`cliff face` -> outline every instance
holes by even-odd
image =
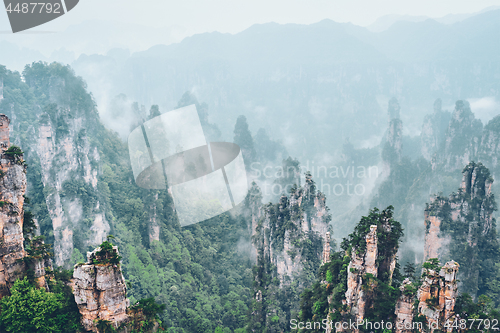
[[[419,288],[417,293],[418,305],[418,314],[425,316],[425,323],[431,332],[438,330],[451,332],[451,326],[449,329],[444,327],[446,322],[449,320],[453,321],[455,302],[458,294],[457,290],[458,286],[457,280],[457,276],[459,268],[459,264],[453,261],[449,261],[442,268],[427,268],[424,266],[422,278],[422,284]]]
[[[111,262],[109,262],[109,258],[118,257],[118,251],[116,246],[106,251],[100,247],[87,254],[87,263],[75,265],[73,276],[73,289],[75,300],[82,316],[81,321],[86,330],[97,332],[96,325],[96,321],[103,320],[111,322],[115,328],[123,324],[128,322],[127,308],[129,305],[129,301],[126,296],[127,288],[119,264]]]
[[[378,256],[377,235],[377,225],[371,225],[369,233],[365,236],[366,246],[366,252],[358,254],[358,249],[353,249],[351,256],[351,260],[348,267],[347,288],[345,296],[347,305],[357,321],[361,322],[364,320],[366,311],[372,305],[370,301],[373,299],[373,292],[374,284],[367,274],[371,274],[374,278],[378,276],[378,267],[376,260]]]
[[[400,161],[401,157],[402,150],[403,128],[403,124],[400,118],[400,107],[398,101],[394,98],[389,101],[388,111],[389,119],[389,125],[388,129],[385,134],[384,141],[382,156],[384,161],[385,161],[391,165]]]
[[[448,198],[436,196],[427,207],[425,211],[425,223],[426,227],[425,244],[425,259],[436,258],[443,260],[455,259],[461,266],[461,290],[467,292],[473,296],[479,291],[484,291],[485,285],[479,282],[485,280],[479,276],[483,270],[481,265],[490,260],[498,262],[497,252],[498,244],[496,233],[496,222],[492,215],[496,207],[494,196],[491,191],[493,181],[487,168],[480,164],[470,163],[463,171],[463,179],[459,191],[451,194]]]
[[[24,262],[19,260],[26,256],[23,243],[24,239],[23,233],[24,211],[23,207],[24,203],[24,196],[26,189],[26,167],[23,160],[23,156],[22,152],[10,149],[9,130],[9,119],[4,115],[0,115],[0,236],[0,297],[7,295],[11,286],[12,286],[16,279],[22,276],[26,269]]]
[[[426,160],[430,161],[435,153],[439,151],[440,148],[444,146],[444,142],[448,125],[451,118],[451,114],[442,110],[442,103],[440,99],[437,99],[434,104],[434,109],[433,114],[425,116],[422,128],[421,137],[421,151],[422,155]]]
[[[451,235],[441,233],[441,225],[443,217],[438,216],[435,209],[440,210],[446,209],[450,206],[447,198],[437,197],[432,197],[430,205],[424,212],[424,222],[426,227],[424,249],[424,260],[431,258],[442,258],[449,255],[447,246],[451,243]]]
[[[400,288],[401,293],[397,301],[395,309],[396,318],[395,325],[395,333],[409,333],[417,331],[434,332],[434,331],[451,332],[451,327],[445,327],[446,321],[453,322],[455,318],[454,308],[458,294],[458,282],[457,277],[459,266],[455,261],[449,261],[443,267],[439,267],[439,263],[433,259],[424,264],[423,272],[420,286],[417,291],[415,284],[407,278],[403,282]]]
[[[257,252],[261,252],[263,257],[269,258],[270,262],[277,267],[277,274],[282,280],[286,275],[292,279],[306,266],[318,266],[322,256],[322,246],[314,248],[316,253],[311,255],[316,259],[305,257],[304,246],[312,237],[316,239],[323,245],[328,231],[330,218],[325,202],[325,196],[321,193],[316,191],[315,185],[310,175],[307,175],[305,186],[297,188],[288,197],[283,195],[275,206],[271,204],[260,208],[256,204],[259,198],[259,192],[255,190],[249,192],[253,199],[250,203],[252,235]],[[316,263],[310,262],[311,259],[317,261]]]
[[[484,164],[490,168],[495,175],[500,175],[500,163],[499,159],[500,155],[500,116],[497,116],[490,121],[484,128],[482,137],[481,141],[481,145],[479,153],[479,159]]]
[[[254,294],[249,331],[283,332],[289,330],[292,317],[298,310],[300,299],[300,295],[304,288],[312,283],[322,261],[329,260],[330,254],[330,246],[325,242],[329,240],[329,224],[330,218],[323,193],[318,192],[310,175],[306,175],[306,181],[303,187],[292,186],[290,196],[283,195],[277,204],[261,205],[262,196],[258,187],[254,184],[247,195],[245,209],[245,214],[252,237],[253,247],[252,251],[256,259],[256,266],[254,270]]]
[[[21,149],[15,146],[10,146],[9,129],[10,120],[4,115],[0,113],[0,229],[1,235],[0,246],[0,298],[9,294],[10,288],[17,279],[24,277],[29,269],[33,272],[34,278],[39,287],[43,287],[48,290],[48,284],[46,278],[46,268],[52,270],[52,263],[47,248],[42,237],[32,237],[35,230],[31,230],[32,226],[31,213],[28,217],[28,227],[24,231],[25,215],[24,206],[27,183],[26,176],[26,166]]]
[[[257,260],[258,252],[257,245],[263,246],[255,238],[257,231],[257,227],[260,220],[262,216],[262,193],[260,189],[254,181],[251,186],[245,199],[245,202],[243,214],[249,223],[248,224],[248,232],[255,241],[252,242],[251,247],[251,257],[254,262]]]
[[[321,267],[319,279],[309,291],[303,292],[300,320],[310,322],[329,322],[330,327],[325,332],[364,332],[393,331],[399,333],[428,332],[442,331],[447,319],[454,320],[458,283],[457,277],[459,264],[451,260],[441,267],[437,258],[430,259],[423,264],[423,272],[419,284],[412,268],[404,268],[408,276],[404,280],[399,271],[396,255],[402,235],[401,224],[393,219],[393,208],[389,207],[383,211],[374,209],[357,224],[353,232],[342,242],[341,251],[332,254],[331,260]],[[346,326],[341,323],[355,323]],[[321,332],[315,328],[314,332]]]
[[[4,97],[0,106],[0,112],[7,114],[11,119],[11,141],[24,148],[25,158],[31,170],[28,180],[28,196],[33,199],[36,206],[46,205],[37,217],[41,223],[40,230],[50,243],[54,243],[55,265],[69,267],[69,260],[75,247],[83,251],[102,242],[110,229],[104,213],[104,197],[99,190],[98,181],[101,161],[100,150],[103,146],[104,138],[109,139],[99,121],[99,117],[95,104],[82,79],[75,76],[70,68],[57,63],[48,64],[35,63],[24,68],[22,82],[19,75],[6,71],[1,75],[5,78]]]
[[[414,302],[415,304],[414,295],[411,290],[414,289],[414,285],[407,277],[403,282],[399,289],[401,293],[396,303],[395,310],[396,319],[395,324],[396,327],[395,332],[398,333],[409,333],[413,332]]]
[[[425,117],[421,135],[421,152],[424,158],[431,161],[434,177],[438,178],[444,175],[455,178],[458,170],[462,170],[471,161],[480,162],[490,169],[491,173],[496,177],[500,177],[500,165],[498,159],[500,155],[500,116],[495,117],[483,127],[481,121],[475,117],[467,101],[457,101],[452,115],[441,109],[440,101],[436,100],[434,107],[434,113]],[[498,196],[498,189],[493,190]]]
[[[40,122],[36,144],[36,150],[40,163],[47,207],[51,217],[54,237],[55,262],[58,267],[66,264],[73,251],[74,237],[83,238],[79,240],[85,246],[102,243],[109,231],[109,226],[101,209],[99,200],[96,198],[98,166],[100,158],[96,147],[91,145],[86,133],[85,115],[80,109],[73,110],[70,105],[66,105],[60,100],[65,93],[63,89],[65,85],[64,80],[55,79],[51,81],[50,99],[61,104],[53,105],[40,116]],[[91,198],[85,203],[77,193],[82,187],[91,194]],[[81,230],[85,218],[91,221],[86,232],[74,234],[74,230]]]
[[[459,170],[477,157],[479,148],[481,144],[482,128],[481,121],[475,118],[467,101],[457,101],[448,128],[444,145],[444,150],[442,158],[444,161],[444,169],[447,171]]]
[[[351,257],[347,272],[347,290],[345,293],[345,301],[349,313],[358,321],[363,321],[370,310],[377,306],[375,299],[376,290],[379,283],[382,282],[390,286],[392,282],[394,271],[396,267],[397,241],[392,247],[387,245],[392,243],[399,233],[397,225],[393,225],[391,221],[391,217],[388,215],[383,217],[380,224],[374,224],[369,226],[369,230],[364,237],[364,242],[356,243],[362,235],[352,236],[352,242],[350,251]]]

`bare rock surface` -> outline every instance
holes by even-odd
[[[73,290],[76,302],[82,316],[81,321],[85,329],[96,332],[95,323],[100,320],[105,320],[111,322],[116,329],[120,325],[128,322],[127,308],[130,304],[126,296],[127,287],[119,264],[107,263],[99,263],[103,261],[99,254],[102,248],[98,248],[87,254],[88,259],[87,263],[75,265],[73,277]],[[117,247],[115,246],[111,251],[118,255]]]
[[[26,167],[21,153],[12,155],[7,151],[10,147],[9,132],[9,119],[4,115],[0,115],[0,298],[9,294],[9,290],[17,278],[21,277],[26,270],[25,263],[20,260],[26,256],[23,243],[24,239],[23,232],[24,212],[23,208],[24,204],[24,195],[26,191]]]
[[[419,288],[417,293],[418,305],[418,314],[425,316],[427,327],[433,332],[437,330],[448,331],[444,326],[448,320],[453,321],[455,301],[458,294],[457,289],[458,287],[457,276],[459,268],[459,264],[453,261],[449,261],[439,271],[431,269],[424,268],[423,283]],[[449,331],[451,332],[451,327]]]

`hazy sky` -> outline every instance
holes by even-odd
[[[389,14],[395,14],[424,15],[432,17],[441,17],[448,14],[469,13],[478,11],[490,6],[500,5],[500,0],[345,0],[175,0],[80,0],[79,4],[67,15],[35,29],[58,31],[64,30],[67,26],[87,20],[95,19],[127,22],[156,27],[180,26],[186,29],[188,34],[211,31],[215,31],[235,33],[243,30],[256,23],[276,22],[281,23],[296,23],[309,24],[327,18],[340,22],[351,22],[355,24],[366,26],[375,21],[378,17]],[[0,9],[0,30],[5,31],[10,29],[5,11]]]

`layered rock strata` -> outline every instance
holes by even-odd
[[[96,323],[100,320],[109,321],[116,328],[128,322],[127,308],[129,305],[129,301],[126,296],[127,287],[119,264],[106,263],[102,264],[103,260],[100,254],[102,248],[98,248],[87,254],[87,263],[75,265],[73,276],[73,291],[78,308],[82,316],[81,319],[82,324],[86,330],[97,332]],[[111,251],[112,255],[118,256],[118,250],[115,245]]]
[[[287,276],[293,280],[294,276],[300,272],[306,263],[302,255],[302,248],[301,243],[310,237],[315,237],[321,242],[330,229],[329,225],[330,217],[325,201],[325,197],[321,192],[317,192],[311,176],[307,174],[304,186],[293,189],[289,197],[284,195],[280,198],[277,205],[269,205],[259,208],[258,201],[261,197],[260,192],[254,189],[249,192],[253,197],[252,201],[247,201],[248,209],[251,213],[253,243],[257,252],[261,252],[264,258],[269,258],[272,264],[277,267],[277,272],[281,279]],[[320,249],[317,254],[318,266],[323,254]]]
[[[371,225],[369,231],[365,237],[366,243],[366,252],[357,254],[357,249],[353,249],[351,256],[351,260],[348,267],[347,286],[347,290],[345,296],[347,305],[351,314],[354,316],[357,322],[361,322],[364,320],[366,311],[369,305],[369,301],[372,297],[373,286],[367,273],[376,278],[378,274],[378,267],[376,260],[378,256],[377,237],[377,225]]]
[[[444,331],[451,332],[451,328],[445,327],[450,325],[446,325],[447,322],[453,322],[454,310],[456,299],[458,292],[458,287],[457,276],[459,268],[459,264],[454,261],[450,261],[438,270],[424,268],[423,279],[422,284],[419,288],[417,293],[418,305],[418,314],[425,316],[425,323],[430,332],[439,331]]]
[[[8,295],[10,287],[12,286],[16,279],[22,276],[26,269],[25,263],[21,259],[25,257],[26,253],[23,245],[24,239],[23,233],[24,211],[24,196],[26,189],[26,168],[21,150],[9,150],[10,146],[9,133],[9,120],[3,113],[0,117],[0,297]]]
[[[492,188],[493,180],[488,170],[480,163],[476,164],[472,162],[463,170],[463,179],[459,190],[446,198],[439,196],[432,198],[425,211],[425,221],[426,231],[425,236],[424,259],[435,258],[445,261],[453,258],[462,265],[460,279],[463,283],[461,290],[469,293],[474,297],[477,293],[480,271],[479,266],[481,260],[485,260],[493,255],[487,250],[489,245],[494,249],[497,245],[496,224],[493,214],[496,207]]]
[[[54,237],[54,258],[56,266],[62,266],[69,268],[68,264],[73,252],[75,239],[85,246],[96,246],[105,240],[110,228],[106,219],[102,203],[99,199],[98,190],[98,179],[100,156],[96,143],[90,139],[98,126],[98,116],[91,97],[75,81],[71,79],[71,75],[65,76],[54,75],[49,77],[48,84],[40,82],[41,78],[31,76],[27,82],[30,87],[44,91],[51,103],[47,105],[39,116],[36,125],[30,151],[34,152],[30,159],[39,158],[41,170],[41,180],[43,184],[47,208],[51,218]],[[80,194],[83,188],[87,196]],[[90,223],[90,227],[85,226]]]
[[[406,278],[400,287],[401,294],[396,303],[395,310],[396,317],[395,328],[396,333],[413,333],[413,324],[415,296],[413,292],[415,287],[408,277]]]

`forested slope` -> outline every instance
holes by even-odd
[[[115,134],[105,129],[100,122],[95,104],[83,81],[75,76],[70,68],[55,63],[51,64],[34,63],[23,72],[24,82],[20,74],[0,67],[0,77],[4,82],[3,98],[0,102],[0,112],[10,117],[13,129],[10,140],[24,149],[28,168],[28,195],[31,199],[30,207],[48,243],[55,244],[55,260],[58,265],[69,268],[77,262],[84,262],[84,254],[102,241],[95,234],[112,234],[123,258],[124,275],[131,285],[129,296],[133,301],[151,296],[168,307],[161,317],[164,326],[176,331],[196,332],[216,330],[217,326],[230,332],[245,327],[251,295],[251,263],[244,244],[249,244],[246,222],[237,215],[226,213],[200,224],[181,229],[173,211],[171,198],[166,191],[147,191],[135,186],[129,162],[127,146]],[[150,237],[150,214],[154,206],[159,228],[158,240]]]

